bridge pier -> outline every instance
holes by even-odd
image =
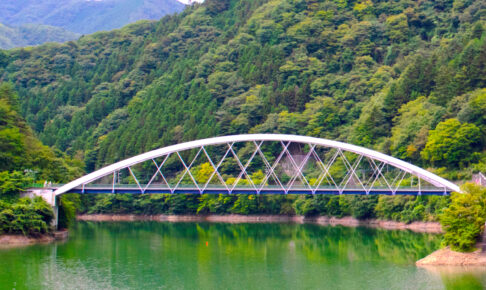
[[[484,226],[482,235],[480,245],[482,254],[486,254],[486,223],[485,221],[485,226]]]
[[[51,226],[53,226],[57,231],[58,227],[58,220],[59,208],[57,203],[56,202],[56,197],[54,193],[54,189],[46,188],[32,188],[20,194],[21,197],[27,197],[32,198],[36,196],[39,196],[43,198],[46,202],[50,204],[53,210],[54,214],[54,218],[52,221]]]

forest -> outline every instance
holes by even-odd
[[[0,234],[20,234],[35,236],[46,233],[51,231],[51,222],[54,217],[54,213],[50,205],[40,197],[32,198],[19,198],[19,192],[37,181],[46,180],[52,180],[66,182],[78,176],[83,173],[83,162],[70,158],[58,150],[54,150],[43,144],[37,139],[31,129],[18,113],[19,103],[18,97],[11,85],[3,83],[0,87]],[[63,223],[67,222],[63,210],[61,210]]]
[[[17,27],[12,27],[5,25],[0,22],[0,49],[8,49],[18,47],[33,45],[38,45],[47,42],[63,42],[78,38],[80,35],[65,30],[61,28],[44,25],[38,25],[28,24]]]
[[[446,178],[460,182],[470,180],[473,173],[486,171],[486,121],[486,2],[478,0],[397,1],[345,0],[208,0],[203,4],[194,4],[179,14],[167,16],[156,22],[142,21],[117,30],[86,35],[76,41],[0,51],[0,82],[18,93],[16,108],[33,136],[38,137],[53,158],[65,166],[68,174],[44,173],[59,167],[36,169],[36,181],[48,176],[50,180],[61,182],[80,175],[79,169],[89,172],[125,158],[164,146],[207,137],[243,133],[278,133],[306,135],[342,141],[374,149],[420,166]],[[82,201],[94,212],[151,211],[148,206],[157,198],[160,202],[152,212],[176,212],[181,202],[188,212],[253,213],[262,208],[272,213],[325,214],[367,216],[408,221],[433,219],[439,209],[442,213],[448,198],[370,197],[252,197],[233,197],[151,196],[131,197],[110,195]],[[37,167],[25,157],[2,169],[9,172]],[[353,203],[363,203],[363,214],[353,207]],[[280,198],[279,208],[269,205]],[[396,211],[385,209],[396,204]]]
[[[83,36],[79,41],[3,51],[0,57],[0,76],[3,81],[12,83],[19,95],[21,113],[43,143],[84,161],[88,172],[126,157],[171,144],[212,136],[253,132],[291,133],[340,140],[375,149],[432,170],[451,179],[468,179],[473,171],[484,171],[485,155],[484,150],[485,70],[484,1],[303,1],[246,1],[210,0],[204,4],[191,6],[179,14],[162,18],[159,22],[144,22],[127,26],[123,29]]]

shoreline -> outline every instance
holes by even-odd
[[[8,249],[12,248],[28,246],[36,244],[46,244],[51,243],[57,241],[62,241],[68,239],[69,233],[66,229],[61,231],[55,231],[51,233],[43,234],[36,237],[26,236],[19,234],[4,234],[0,235],[0,249]]]
[[[131,221],[148,221],[171,222],[211,222],[234,223],[271,223],[275,222],[288,223],[313,223],[321,225],[329,225],[334,226],[338,225],[352,227],[362,226],[376,228],[380,228],[390,230],[409,230],[420,233],[430,233],[439,234],[443,233],[441,226],[438,222],[414,222],[407,224],[401,222],[377,220],[378,219],[361,220],[351,217],[345,217],[341,218],[322,216],[311,217],[278,215],[238,215],[234,214],[228,215],[148,215],[123,214],[92,214],[88,215],[78,215],[75,219],[83,221],[116,221],[124,222]]]
[[[449,246],[438,250],[421,259],[416,262],[416,266],[425,268],[430,267],[439,267],[456,266],[465,267],[469,266],[473,267],[478,266],[486,266],[486,253],[479,249],[473,252],[467,253],[456,252],[451,250]]]

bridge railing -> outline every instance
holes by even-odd
[[[330,186],[322,186],[311,191],[308,187],[300,186],[296,186],[289,190],[284,190],[278,186],[269,186],[257,191],[251,186],[242,186],[229,191],[217,185],[211,185],[206,187],[204,191],[200,191],[200,189],[190,185],[182,185],[175,189],[170,188],[166,186],[156,185],[151,185],[144,187],[142,191],[137,184],[133,184],[119,185],[114,187],[110,184],[96,184],[96,185],[74,188],[71,192],[86,194],[107,193],[119,193],[152,194],[156,193],[167,194],[172,194],[176,193],[183,194],[185,193],[190,194],[307,194],[386,194],[384,195],[397,194],[440,195],[448,194],[450,192],[444,192],[444,190],[429,186],[420,189],[418,188],[403,187],[397,188],[395,192],[390,192],[389,188],[384,186],[377,186],[368,192],[359,187],[349,187],[343,190],[340,190]]]

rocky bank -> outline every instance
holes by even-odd
[[[416,266],[486,266],[486,253],[481,250],[479,250],[469,253],[462,253],[453,251],[448,247],[438,250],[424,258],[416,262]]]
[[[8,248],[26,246],[34,244],[42,244],[49,243],[53,242],[57,240],[64,240],[68,238],[68,230],[58,231],[52,233],[40,235],[36,237],[33,237],[21,235],[9,235],[11,234],[0,235],[0,248]]]

